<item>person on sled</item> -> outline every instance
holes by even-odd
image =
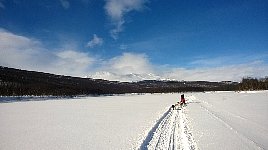
[[[186,100],[185,102],[184,94],[182,94],[181,97],[180,105],[183,106],[181,105],[186,105]]]

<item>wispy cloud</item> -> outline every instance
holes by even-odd
[[[99,45],[99,46],[103,44],[103,39],[99,37],[95,34],[94,33],[92,40],[89,41],[86,46],[90,48],[92,48],[98,45]]]
[[[253,77],[263,77],[268,75],[268,65],[266,61],[267,59],[267,55],[261,57],[259,56],[251,56],[251,58],[256,58],[246,61],[245,57],[241,63],[233,62],[224,64],[225,59],[221,60],[218,66],[200,66],[189,69],[182,67],[173,67],[161,65],[156,65],[152,63],[147,55],[143,53],[124,53],[109,59],[99,59],[87,53],[79,51],[74,48],[68,46],[54,51],[49,50],[44,46],[42,42],[36,39],[12,33],[6,30],[0,28],[0,65],[10,67],[31,70],[41,71],[65,75],[79,76],[82,77],[97,71],[104,71],[113,73],[122,76],[133,73],[138,74],[147,74],[152,73],[165,78],[180,80],[196,80],[219,81],[225,80],[240,81],[242,77],[252,76]],[[209,60],[204,59],[194,62],[196,63],[217,62],[217,61],[213,59]],[[236,57],[237,60],[240,57]],[[96,69],[95,66],[99,66]]]
[[[83,76],[88,73],[88,69],[94,64],[95,58],[90,56],[88,53],[81,52],[73,49],[66,49],[68,48],[52,51],[47,49],[43,46],[41,42],[35,39],[26,37],[25,36],[17,35],[6,30],[0,29],[0,65],[4,66],[17,68],[22,69],[41,71],[59,74],[66,75],[79,76]]]
[[[70,2],[67,0],[60,0],[60,2],[62,6],[64,9],[68,9],[70,6]]]
[[[122,50],[126,50],[128,47],[128,45],[124,44],[122,44],[118,47]]]
[[[196,66],[200,67],[201,66],[214,67],[224,64],[226,65],[228,63],[232,63],[230,62],[231,60],[231,59],[227,57],[215,57],[211,58],[199,58],[198,60],[198,58],[191,62],[190,64]]]
[[[145,77],[149,74],[148,79],[154,79],[151,77],[156,77],[155,79],[172,79],[182,81],[180,80],[191,81],[240,81],[244,77],[264,77],[268,75],[268,65],[262,62],[257,62],[235,65],[228,65],[220,67],[200,68],[196,68],[188,69],[181,67],[182,68],[176,67],[160,66],[152,65],[148,58],[143,55],[139,54],[128,53],[116,57],[109,60],[103,63],[97,71],[102,73],[95,75],[97,74],[92,74],[94,77],[107,79],[108,80],[131,81],[129,80],[134,79],[133,76],[128,76],[134,73],[135,74],[139,74]],[[131,63],[131,61],[136,60],[137,58],[137,62]]]
[[[1,0],[0,1],[0,9],[5,9],[5,6]]]
[[[268,53],[263,53],[261,54],[250,54],[252,55],[246,54],[236,54],[217,56],[211,57],[213,56],[207,57],[203,57],[195,58],[194,61],[190,62],[190,65],[197,67],[218,67],[231,65],[235,65],[250,63],[254,62],[261,61],[268,58]]]
[[[168,78],[179,80],[198,81],[202,80],[207,81],[225,81],[223,80],[239,81],[244,77],[263,77],[267,76],[268,72],[268,65],[264,63],[260,62],[254,62],[252,63],[243,64],[235,65],[228,65],[220,67],[202,68],[187,69],[185,68],[172,68],[166,69],[166,70],[162,75]]]
[[[215,66],[211,65],[205,66],[199,66],[190,68],[178,67],[171,67],[167,65],[156,65],[151,63],[149,58],[146,54],[134,53],[124,53],[121,55],[113,58],[107,61],[101,65],[100,70],[104,71],[123,76],[129,74],[133,73],[142,74],[148,74],[152,73],[159,77],[167,79],[183,80],[190,81],[198,81],[202,80],[207,81],[223,81],[227,80],[236,81],[240,81],[244,77],[264,77],[268,75],[268,66],[265,62],[260,60],[258,56],[254,57],[259,59],[254,60],[244,61],[239,63],[235,62],[230,62],[222,65],[223,60]],[[107,76],[108,80],[110,76]],[[214,62],[214,58],[213,61],[208,62]]]
[[[123,31],[123,26],[125,22],[124,16],[128,13],[132,11],[138,11],[142,9],[147,1],[145,0],[106,0],[106,3],[104,7],[107,14],[110,18],[114,27],[110,32],[111,36],[115,39],[119,38],[118,37],[118,34]]]

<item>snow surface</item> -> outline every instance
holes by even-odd
[[[187,103],[186,107],[178,108],[174,110],[169,108],[179,100],[180,94],[154,94],[134,95],[95,97],[85,97],[81,98],[37,101],[11,102],[0,103],[0,119],[1,123],[0,134],[0,149],[18,149],[22,150],[35,149],[53,150],[60,149],[202,149],[206,150],[219,149],[268,149],[268,91],[260,92],[243,92],[239,93],[233,92],[185,93]]]
[[[251,149],[268,149],[268,91],[263,91],[261,92],[244,92],[240,93],[230,92],[220,92],[200,93],[189,96],[188,99],[189,104],[187,107],[187,114],[190,121],[190,125],[193,130],[192,132],[199,148],[208,150],[219,149],[244,149],[242,150]]]
[[[164,96],[157,94],[153,95],[148,94],[144,95],[109,96],[105,97],[88,97],[77,99],[35,101],[4,103],[0,103],[0,118],[1,122],[0,135],[0,149],[20,149],[24,150],[35,149],[91,149],[133,149],[138,148],[146,137],[148,132],[158,119],[169,109],[170,105],[175,102],[178,96],[177,94],[169,94]]]

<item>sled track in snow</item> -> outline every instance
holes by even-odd
[[[139,149],[144,150],[164,149],[169,150],[193,150],[197,149],[196,145],[187,125],[187,121],[186,117],[184,113],[184,109],[180,110],[173,110],[169,109],[159,120],[151,130],[148,134],[144,141],[141,145]]]
[[[262,145],[256,142],[252,139],[248,137],[242,133],[240,132],[234,127],[230,124],[229,124],[227,120],[226,120],[218,114],[212,110],[211,110],[208,108],[202,105],[199,106],[206,111],[214,118],[220,122],[227,128],[230,130],[239,137],[241,138],[241,140],[249,141],[249,143],[252,143],[255,147],[255,149],[265,149],[265,148],[261,146]]]

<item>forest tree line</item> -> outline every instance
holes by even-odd
[[[268,90],[268,76],[264,78],[258,78],[260,79],[256,78],[248,77],[242,79],[242,80],[238,85],[237,90],[241,91],[242,90]]]
[[[246,90],[255,90],[268,89],[267,82],[267,78],[263,79],[244,78],[241,83],[233,82],[229,81],[221,82],[195,81],[167,81],[147,80],[136,82],[127,82],[111,81],[99,79],[83,78],[59,75],[47,73],[32,71],[23,70],[5,67],[0,66],[0,96],[11,96],[34,95],[38,96],[41,95],[64,96],[87,95],[119,94],[130,93],[160,93],[183,92],[223,91]]]

